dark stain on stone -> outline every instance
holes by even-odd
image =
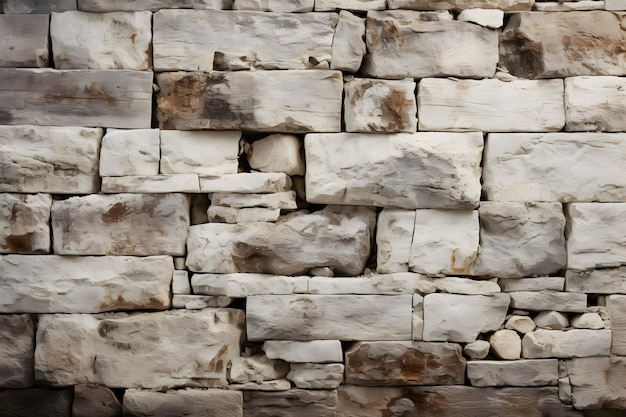
[[[103,221],[108,224],[122,221],[124,217],[129,213],[129,209],[124,203],[118,202],[113,205],[107,212],[101,215]]]
[[[32,243],[31,241],[32,233],[29,232],[21,235],[11,235],[6,237],[6,245],[9,251],[13,253],[32,253]]]
[[[401,91],[393,90],[392,89],[382,103],[382,112],[383,120],[387,122],[387,131],[391,131],[400,130],[407,126],[408,121],[405,116],[406,112],[406,109],[411,107],[412,101],[406,97],[405,93]]]
[[[8,110],[4,108],[0,108],[0,124],[10,124],[14,119],[12,113]]]
[[[82,92],[90,96],[91,97],[105,101],[108,105],[115,105],[115,98],[108,93],[101,85],[96,82],[92,82],[89,86],[85,86]]]

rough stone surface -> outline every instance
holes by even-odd
[[[598,356],[608,356],[611,345],[611,330],[605,330],[572,329],[567,331],[538,329],[533,332],[527,333],[522,340],[522,349],[524,358],[568,358]]]
[[[520,360],[522,347],[521,344],[521,339],[517,332],[512,330],[497,330],[494,334],[490,336],[489,340],[492,350],[495,354],[498,357],[505,360]]]
[[[526,316],[514,315],[508,318],[504,328],[517,331],[518,333],[525,334],[532,331],[536,328],[536,325],[532,318]]]
[[[78,384],[74,386],[74,395],[72,403],[72,417],[122,417],[122,406],[112,391],[107,387],[95,385]]]
[[[77,0],[4,0],[4,14],[48,14],[51,12],[60,12],[72,10],[77,10]]]
[[[37,388],[30,389],[14,390],[8,390],[0,391],[0,404],[2,404],[2,410],[0,410],[0,417],[70,417],[72,410],[72,388],[59,389]]]
[[[587,308],[587,294],[567,292],[543,291],[520,291],[518,292],[509,292],[511,299],[511,308],[534,311],[551,310],[562,312],[584,312]]]
[[[374,10],[383,10],[386,6],[386,0],[315,0],[315,11],[333,11],[337,9],[343,9],[359,11]]]
[[[340,204],[369,205],[410,209],[421,208],[443,208],[450,209],[473,208],[478,205],[480,194],[480,163],[483,145],[482,136],[478,133],[440,133],[423,132],[414,134],[402,133],[392,135],[343,133],[335,134],[310,134],[305,137],[305,149],[307,160],[306,185],[307,201],[324,204]]]
[[[14,389],[18,388],[23,389],[34,385],[34,363],[33,358],[35,346],[34,340],[35,330],[35,325],[30,317],[26,314],[11,314],[9,315],[0,315],[0,387],[4,389],[10,388]]]
[[[436,278],[433,280],[438,292],[447,293],[473,295],[492,295],[501,292],[501,290],[497,283],[493,281],[476,280],[456,277],[444,277],[442,278]]]
[[[247,334],[249,340],[254,341],[273,339],[302,340],[328,339],[351,340],[409,340],[411,336],[412,295],[389,296],[379,295],[285,295],[267,296],[261,295],[248,297],[247,302]]]
[[[190,279],[189,281],[188,271],[184,270],[180,270],[176,269],[178,270],[173,271],[172,282],[172,294],[191,294]]]
[[[130,11],[147,10],[155,12],[161,9],[173,8],[176,9],[185,9],[216,10],[229,9],[233,3],[233,0],[142,0],[138,1],[118,0],[78,0],[80,10],[93,12]]]
[[[462,356],[462,350],[459,344],[443,343],[409,342],[361,342],[346,352],[346,383],[355,385],[376,386],[417,385],[459,385],[464,383],[465,373],[465,360]]]
[[[558,360],[554,359],[549,359],[545,360],[521,360],[508,362],[502,361],[472,361],[467,363],[467,370],[468,378],[472,386],[480,387],[497,386],[550,386],[557,385],[558,379]]]
[[[503,292],[524,291],[563,291],[565,286],[565,277],[538,277],[536,278],[504,279],[500,279],[498,282]],[[595,292],[593,291],[584,291],[573,291],[576,292]]]
[[[580,358],[566,361],[568,374],[572,385],[573,403],[575,407],[585,409],[592,408],[614,408],[623,410],[626,406],[626,358],[620,357],[600,357],[596,358]]]
[[[273,134],[252,143],[246,152],[248,161],[252,169],[264,172],[283,172],[290,176],[295,175],[304,175],[305,171],[305,164],[302,149],[302,142],[297,136],[284,134]]]
[[[407,272],[409,268],[409,259],[411,246],[413,239],[413,231],[415,227],[415,210],[405,210],[384,208],[378,215],[376,235],[377,259],[377,272],[384,273]]]
[[[622,116],[626,108],[626,81],[623,77],[601,76],[597,77],[572,77],[565,80],[566,131],[596,131],[621,132],[626,131],[626,123]]]
[[[478,340],[473,342],[466,344],[463,351],[468,358],[472,360],[481,360],[487,357],[489,353],[491,345],[488,341],[482,340]]]
[[[314,0],[292,0],[288,1],[280,0],[234,0],[232,10],[242,10],[257,11],[293,13],[294,12],[309,12],[313,11],[314,4]]]
[[[430,294],[424,297],[424,341],[433,341],[471,342],[475,341],[479,333],[489,331],[498,330],[504,322],[509,304],[509,295],[501,293],[492,296],[445,294]]]
[[[600,314],[596,313],[589,312],[574,316],[570,321],[572,327],[580,329],[603,329],[605,326]],[[615,343],[615,331],[613,326],[613,343]]]
[[[232,298],[223,296],[192,295],[178,294],[174,294],[172,297],[172,308],[184,308],[188,310],[199,310],[207,308],[217,308],[226,307],[232,303]]]
[[[548,1],[540,2],[536,2],[534,6],[535,10],[547,12],[566,12],[580,10],[605,10],[605,1],[601,0],[573,0],[575,1],[556,2]]]
[[[125,391],[124,400],[124,416],[135,417],[167,417],[175,415],[182,415],[190,417],[243,417],[243,398],[242,393],[234,391],[213,389],[205,390],[192,389],[178,390],[171,390],[164,392],[158,392],[132,389]]]
[[[259,383],[266,381],[281,379],[285,378],[289,372],[290,368],[289,364],[281,360],[271,359],[262,355],[256,355],[247,357],[234,358],[230,363],[228,378],[231,383],[236,382],[255,382]]]
[[[344,365],[339,363],[325,364],[304,363],[300,364],[291,364],[291,370],[287,377],[296,387],[304,389],[335,389],[343,382],[344,374]]]
[[[415,292],[424,293],[430,293],[435,291],[435,285],[430,278],[419,274],[409,273],[395,273],[391,274],[375,274],[358,277],[327,277],[315,276],[310,279],[309,284],[309,292],[312,294],[356,294],[387,295],[410,294]]]
[[[102,193],[121,193],[154,194],[179,193],[200,193],[200,184],[197,174],[159,174],[161,175],[141,176],[103,177],[101,189]]]
[[[473,8],[464,10],[458,15],[458,20],[470,22],[492,29],[497,29],[503,26],[504,16],[504,12],[501,10]]]
[[[608,303],[612,334],[612,338],[611,353],[614,355],[619,355],[626,356],[626,296],[622,295],[610,295]]]
[[[290,417],[294,416],[303,417],[335,417],[337,408],[337,391],[333,390],[313,390],[291,389],[291,390],[280,392],[256,392],[252,391],[244,393],[244,413],[245,417]]]
[[[566,278],[565,291],[601,294],[626,294],[626,267],[620,267],[618,268],[611,268],[595,269],[587,271],[580,271],[566,270]]]
[[[49,63],[49,44],[48,40],[49,18],[46,14],[4,15],[0,15],[0,38],[4,40],[0,46],[0,67],[47,67]]]
[[[211,193],[241,193],[245,194],[270,193],[289,191],[292,186],[292,180],[284,173],[262,173],[256,172],[254,173],[242,173],[204,176],[200,176],[200,187],[202,192]]]
[[[244,315],[241,310],[219,309],[207,309],[198,311],[176,310],[166,312],[133,314],[117,313],[102,315],[39,315],[37,335],[38,342],[35,354],[35,375],[37,380],[55,386],[89,383],[103,384],[110,387],[153,388],[186,386],[191,387],[222,387],[226,385],[226,367],[229,361],[240,355],[240,344],[243,337]],[[165,360],[154,361],[154,357]]]
[[[266,340],[263,345],[263,350],[268,358],[275,359],[280,359],[288,362],[297,363],[324,363],[343,362],[342,346],[339,340],[292,341],[288,340],[283,341],[277,340]]]
[[[567,328],[569,325],[569,321],[568,316],[560,312],[554,311],[542,311],[535,316],[534,321],[537,328],[552,330],[561,330]]]
[[[447,10],[451,9],[456,10],[476,8],[489,9],[498,9],[509,12],[516,11],[531,10],[534,0],[388,0],[388,5],[390,9],[434,10]]]
[[[481,250],[471,270],[472,275],[495,276],[501,278],[519,278],[527,276],[550,274],[556,272],[564,267],[566,262],[565,237],[564,238],[565,220],[561,204],[557,203],[514,203],[482,202],[478,211],[480,219],[480,244]]]
[[[363,57],[366,53],[365,34],[365,19],[358,17],[347,11],[341,10],[339,14],[339,19],[335,31],[332,47],[332,58],[329,68],[344,71],[350,73],[355,73],[360,69]]]
[[[213,205],[237,208],[262,207],[266,208],[291,210],[297,208],[296,199],[296,194],[293,190],[266,194],[221,193],[214,193],[210,195],[211,204]]]
[[[260,274],[248,274],[237,273],[233,274],[193,274],[191,281],[194,294],[202,294],[224,296],[239,298],[243,298],[252,295],[272,295],[299,293],[306,293],[308,289],[308,283],[309,277],[302,276],[296,277],[281,276]]]
[[[50,253],[50,234],[49,221],[52,202],[51,196],[47,194],[24,195],[18,194],[0,193],[0,253],[20,253],[25,254]]]
[[[142,176],[157,175],[159,171],[160,148],[159,129],[138,129],[128,130],[114,129],[108,128],[103,138],[100,153],[100,165],[99,170],[100,176]]]

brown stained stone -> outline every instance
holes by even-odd
[[[464,383],[465,367],[466,362],[462,355],[462,350],[459,344],[443,343],[409,342],[361,342],[346,353],[346,382],[350,384],[370,386],[421,385],[451,385]]]
[[[33,388],[22,390],[10,390],[0,391],[0,417],[70,417],[72,408],[72,388],[55,389],[39,388]]]
[[[50,210],[52,202],[51,196],[47,194],[28,195],[3,193],[0,197],[0,253],[19,253],[23,254],[42,253],[48,253],[50,249],[50,230],[49,226]]]
[[[314,390],[292,389],[291,390],[279,392],[268,392],[250,391],[244,392],[244,417],[336,417],[337,405],[337,391],[333,390]]]
[[[72,406],[72,417],[122,417],[122,406],[112,391],[108,388],[103,386],[79,384],[74,387],[74,396]]]

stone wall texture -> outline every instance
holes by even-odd
[[[1,0],[0,5],[0,417],[618,417],[626,415],[626,0]]]

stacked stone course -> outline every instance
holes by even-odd
[[[0,27],[0,416],[175,416],[264,417],[460,416],[561,417],[623,416],[626,411],[626,4],[623,0],[548,1],[501,0],[3,0]]]

